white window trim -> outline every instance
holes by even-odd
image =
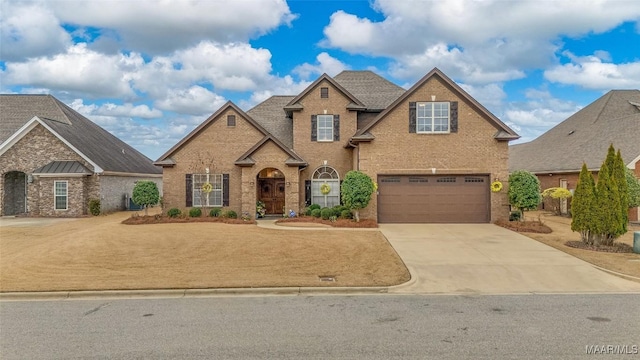
[[[224,202],[223,179],[223,174],[192,174],[192,207],[223,207]],[[206,200],[206,204],[202,204],[196,205],[196,200],[200,201],[201,200],[199,191],[197,194],[195,190],[201,191],[202,184],[208,182],[214,185],[213,189],[209,195],[204,198]],[[211,196],[213,192],[220,193],[220,204],[210,204]],[[196,178],[202,176],[206,177],[204,182],[197,182]],[[219,189],[216,189],[215,185],[216,183],[216,177],[219,177]]]
[[[317,115],[316,120],[317,121],[316,126],[316,138],[318,142],[333,142],[334,134],[334,126],[333,121],[334,115],[322,114],[321,115]],[[328,129],[329,127],[331,131],[329,139],[321,139],[320,136],[320,119],[321,117],[325,117],[330,118],[330,126],[328,127],[323,127],[323,129]]]
[[[54,199],[54,210],[57,211],[64,211],[68,210],[69,192],[68,180],[56,180],[53,185]],[[65,206],[62,210],[62,208],[57,208],[57,199],[58,197],[62,197],[64,195],[58,195],[57,192],[57,184],[59,183],[64,183],[65,185]]]
[[[328,207],[328,199],[337,197],[337,204],[331,206],[340,205],[340,179],[338,171],[334,168],[330,166],[324,165],[315,170],[312,174],[311,179],[311,204],[317,204],[323,207]],[[315,188],[319,188],[321,185],[327,183],[331,186],[331,194],[314,195],[313,191]],[[329,178],[317,178],[321,173],[326,173],[335,174],[335,177]],[[314,198],[322,198],[322,203],[314,202]],[[330,169],[331,172],[324,171],[320,173],[321,169]],[[337,195],[332,193],[335,191],[337,191]]]
[[[451,132],[451,107],[450,102],[418,102],[416,105],[416,133],[421,134],[447,134]],[[447,131],[435,131],[435,125],[434,106],[432,106],[436,104],[447,104]],[[418,110],[420,106],[426,104],[431,104],[431,113],[430,117],[426,117],[425,119],[431,119],[431,131],[419,131],[419,119],[422,118],[418,116],[419,112]]]

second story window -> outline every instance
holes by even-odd
[[[449,102],[419,102],[417,105],[417,133],[445,133],[449,132]]]
[[[317,115],[317,141],[333,141],[334,138],[333,133],[334,126],[333,122],[334,116],[332,115]]]

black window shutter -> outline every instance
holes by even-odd
[[[185,206],[187,207],[191,207],[193,206],[192,187],[192,174],[185,174],[185,188],[186,192],[185,195],[186,199],[186,203]]]
[[[223,174],[223,180],[222,178],[223,184],[223,206],[229,206],[229,174]]]
[[[317,141],[317,115],[311,115],[311,141]]]
[[[311,204],[311,180],[305,180],[305,202],[306,206],[310,206]]]
[[[409,102],[409,133],[416,133],[416,102]]]
[[[340,183],[339,187],[340,185],[339,197],[340,201],[340,205],[344,206],[343,200],[342,197],[341,189],[343,181],[344,180],[340,180],[339,185]]]
[[[340,115],[337,115],[337,114],[333,116],[333,140],[335,141],[339,141],[340,139]]]
[[[458,131],[458,102],[453,100],[450,104],[450,132],[453,133],[457,133]]]

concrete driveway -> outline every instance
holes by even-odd
[[[627,280],[606,273],[579,259],[519,234],[492,224],[457,224],[453,225],[431,224],[381,224],[380,229],[404,261],[411,272],[412,279],[409,283],[389,289],[389,293],[430,293],[483,294],[613,292],[640,292],[640,283]]]

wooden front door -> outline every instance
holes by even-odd
[[[264,202],[266,210],[266,214],[282,214],[285,203],[285,183],[284,179],[258,179],[258,199],[263,202]]]

